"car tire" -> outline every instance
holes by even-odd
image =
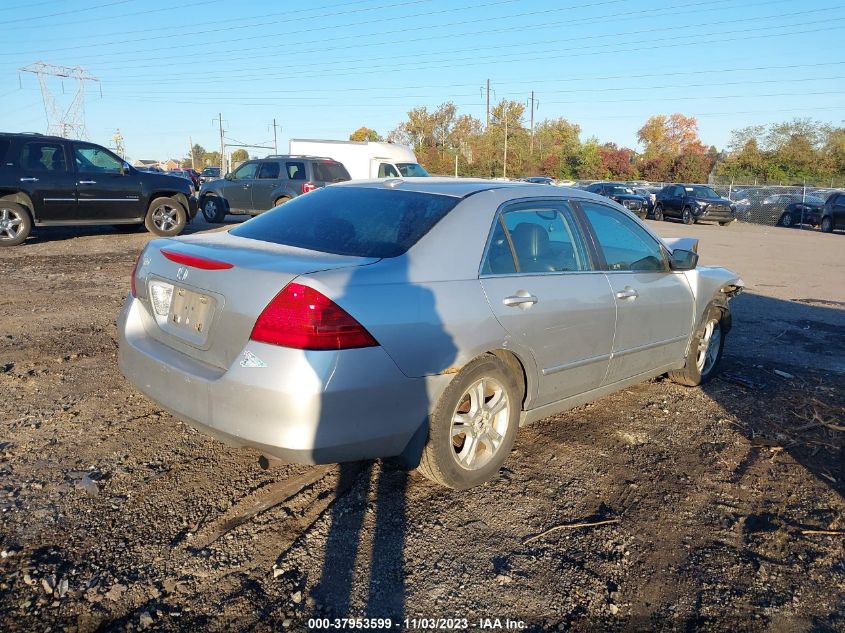
[[[707,312],[702,324],[692,340],[683,369],[669,372],[669,378],[676,383],[687,386],[696,386],[706,383],[716,374],[721,361],[726,333],[723,326],[724,318],[723,311],[716,307],[710,307]]]
[[[787,212],[783,214],[780,218],[778,222],[779,225],[788,228],[794,228],[796,225],[791,214]]]
[[[493,354],[486,354],[467,364],[446,387],[429,419],[429,432],[418,469],[427,478],[446,487],[463,490],[479,485],[493,478],[506,460],[512,448],[518,428],[521,405],[520,396],[521,392],[516,379],[501,360]]]
[[[30,234],[32,229],[32,220],[28,210],[22,205],[8,201],[0,201],[0,246],[13,246],[18,245],[24,242]]]
[[[215,196],[207,196],[202,203],[202,213],[205,220],[210,223],[222,223],[225,218],[225,206],[222,200]]]
[[[187,213],[183,206],[174,198],[161,197],[153,200],[148,209],[145,219],[144,225],[149,232],[162,237],[172,237],[179,234],[184,228],[187,222]]]
[[[833,230],[833,224],[832,220],[830,216],[824,216],[821,221],[820,228],[821,232],[827,233],[831,233]]]
[[[274,201],[274,208],[282,205],[290,201],[292,199],[288,196],[281,196]]]
[[[685,207],[682,213],[681,219],[683,223],[687,225],[691,225],[695,223],[695,219],[689,207]]]
[[[656,221],[662,221],[665,219],[663,211],[662,205],[659,204],[655,206],[653,213],[653,219]]]

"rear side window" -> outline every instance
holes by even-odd
[[[275,162],[266,162],[261,164],[258,175],[258,179],[276,179],[279,177],[280,169],[279,163]]]
[[[336,162],[317,162],[312,163],[313,179],[317,181],[332,183],[347,181],[351,179],[349,174],[345,167],[341,164]]]
[[[440,195],[384,189],[357,187],[326,187],[298,197],[231,230],[236,236],[334,254],[364,257],[396,257],[407,251],[458,203],[460,199]]]
[[[7,164],[11,162],[7,157],[8,152],[11,144],[11,139],[7,138],[0,138],[0,164]]]
[[[307,180],[307,177],[305,169],[305,164],[302,162],[286,162],[286,169],[287,175],[290,180]]]
[[[529,204],[505,211],[501,217],[508,234],[502,230],[500,223],[495,229],[485,262],[482,267],[482,274],[537,273],[550,273],[586,271],[591,269],[586,247],[570,209],[565,203],[553,204]]]
[[[25,144],[21,150],[20,163],[20,167],[25,170],[34,171],[59,171],[63,172],[67,171],[64,151],[63,146],[57,143],[31,142]]]

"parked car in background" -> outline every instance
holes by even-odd
[[[633,188],[624,183],[608,182],[596,182],[587,186],[585,190],[611,199],[619,203],[636,215],[642,219],[646,218],[648,211],[648,203],[645,197],[634,192]]]
[[[34,227],[101,224],[112,225],[144,225],[150,232],[162,236],[177,236],[196,213],[198,207],[189,181],[169,175],[143,172],[133,167],[106,148],[89,142],[36,134],[0,133],[0,246],[12,246],[24,242]]]
[[[821,218],[821,210],[825,204],[823,199],[813,196],[798,194],[782,194],[777,196],[777,200],[763,206],[762,210],[772,219],[772,223],[786,227],[794,227],[803,224],[819,226]]]
[[[632,187],[634,193],[642,197],[646,200],[647,210],[649,217],[652,213],[655,199],[656,199],[656,191],[654,192],[645,187]]]
[[[227,214],[256,215],[285,203],[301,195],[334,183],[350,180],[350,175],[343,165],[329,158],[295,155],[271,155],[264,159],[247,160],[224,178],[203,183],[199,195],[199,205],[206,221],[216,223],[222,222]]]
[[[839,191],[829,195],[825,202],[821,212],[820,227],[823,232],[831,232],[834,230],[845,229],[845,192]]]
[[[385,142],[368,142],[302,139],[291,139],[289,143],[290,154],[325,156],[343,164],[353,179],[420,177],[428,177],[428,173],[418,161],[412,148],[407,145]]]
[[[711,187],[700,185],[669,184],[665,186],[656,197],[653,215],[655,220],[662,220],[670,218],[678,218],[686,224],[691,224],[701,221],[714,221],[724,226],[736,220],[735,207],[732,201],[721,197]]]
[[[201,184],[199,174],[200,173],[191,168],[176,168],[170,172],[180,172],[184,176],[190,179],[194,186],[198,190]]]
[[[718,266],[697,268],[696,240],[664,241],[615,203],[585,191],[517,182],[425,178],[401,181],[343,183],[302,196],[231,230],[149,242],[132,273],[132,289],[119,318],[119,365],[129,381],[168,411],[217,438],[291,462],[325,463],[396,457],[443,485],[463,490],[492,479],[510,453],[519,427],[668,372],[673,381],[695,387],[716,375],[731,322],[729,299],[744,287],[737,275]]]
[[[544,176],[530,176],[518,179],[523,182],[527,182],[537,184],[553,185],[555,180],[550,177]]]
[[[211,180],[215,180],[221,178],[221,171],[219,167],[215,167],[207,167],[202,170],[199,175],[200,183],[201,184]]]

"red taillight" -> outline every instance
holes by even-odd
[[[136,257],[133,267],[130,280],[130,291],[132,296],[135,297],[137,296],[136,283],[136,277],[138,265],[143,251],[141,251]]]
[[[375,346],[379,345],[366,329],[344,310],[324,295],[312,288],[291,282],[267,305],[257,320],[250,336],[251,340],[292,348],[312,350],[335,350]]]
[[[168,259],[177,263],[200,269],[209,270],[221,270],[233,268],[233,264],[207,258],[195,256],[168,250],[161,249],[161,254]]]
[[[304,182],[301,186],[301,192],[304,194],[315,190],[318,187],[312,182]]]

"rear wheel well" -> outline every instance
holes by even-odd
[[[34,222],[35,221],[34,208],[32,201],[27,194],[21,192],[9,191],[0,191],[0,200],[18,203],[24,207],[30,215],[30,219]]]
[[[527,386],[527,374],[523,365],[519,358],[513,352],[503,349],[497,349],[489,352],[496,356],[505,364],[509,371],[516,379],[516,381],[520,388],[520,399],[521,407],[524,411],[526,396],[528,391]]]

